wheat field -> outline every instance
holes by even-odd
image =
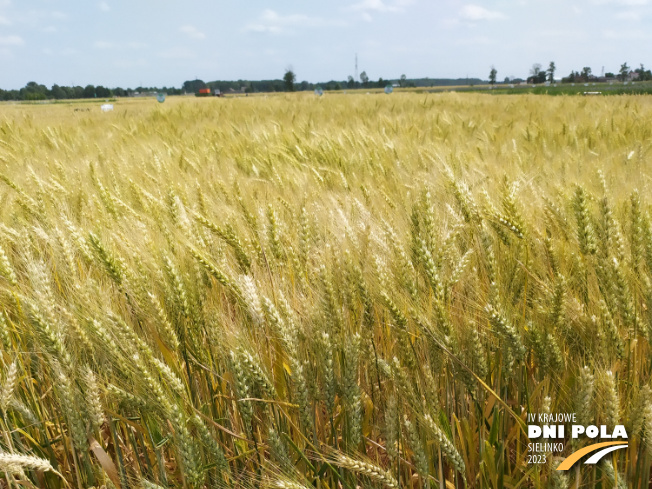
[[[397,93],[387,95],[290,95],[228,99],[169,98],[163,105],[148,99],[117,101],[113,112],[75,111],[71,105],[0,105],[0,474],[2,487],[77,488],[219,487],[296,489],[419,488],[648,488],[652,450],[652,221],[649,195],[652,172],[652,98],[631,96],[601,98]],[[569,443],[562,454],[547,454],[545,464],[528,464],[526,413],[577,412],[580,423],[626,426],[630,445],[597,464],[563,472],[554,470],[561,459],[582,445]]]

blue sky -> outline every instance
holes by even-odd
[[[419,0],[245,1],[187,0],[183,2],[164,0],[154,2],[143,0],[0,0],[0,88],[22,88],[29,80],[45,84],[123,86],[180,86],[184,81],[198,77],[206,81],[221,79],[265,79],[282,77],[285,68],[292,66],[299,81],[341,80],[354,73],[354,55],[358,53],[359,72],[365,70],[371,79],[399,77],[403,72],[409,77],[487,77],[492,65],[498,70],[498,78],[527,75],[533,63],[557,63],[557,77],[589,65],[597,75],[603,70],[617,72],[623,61],[636,68],[641,62],[652,68],[652,53],[648,48],[652,39],[652,0],[497,0],[493,1]]]

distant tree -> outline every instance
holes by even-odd
[[[88,85],[84,88],[83,93],[83,97],[86,98],[94,98],[95,96],[95,87],[92,85]]]
[[[497,71],[493,65],[492,64],[491,70],[489,76],[489,80],[491,85],[495,85],[496,81]]]
[[[50,95],[46,86],[37,83],[32,81],[33,82],[28,82],[26,86],[20,90],[21,98],[25,100],[44,100]]]
[[[348,78],[347,83],[347,87],[350,88],[354,88],[355,86],[355,81],[353,77],[354,76],[349,75]]]
[[[195,93],[202,89],[207,87],[206,83],[203,80],[197,79],[193,80],[189,80],[184,82],[182,86],[183,90],[187,93]],[[137,91],[141,91],[142,87],[140,87],[135,90]]]
[[[625,81],[626,80],[629,73],[630,69],[626,62],[621,65],[619,72],[619,77],[621,81]]]
[[[378,88],[384,88],[385,84],[385,82],[382,77],[380,77],[377,84]]]
[[[583,67],[582,70],[581,74],[581,78],[585,81],[588,81],[590,78],[592,74],[592,71],[590,67]]]
[[[334,89],[335,90],[342,90],[342,87],[340,83],[339,82],[335,84]]]
[[[540,63],[535,63],[530,70],[530,74],[531,76],[527,79],[528,83],[544,83],[546,80],[546,72],[542,71],[542,67]]]
[[[503,83],[508,84],[509,84],[511,80],[509,76],[508,76],[504,79]]]
[[[606,74],[605,72],[605,78],[615,78],[615,74],[611,72],[607,72]]]
[[[296,76],[294,72],[291,67],[287,69],[283,77],[285,91],[293,92],[294,90],[294,84],[296,80]]]
[[[360,79],[363,85],[364,86],[366,87],[369,81],[369,78],[365,71],[364,71],[360,73]]]
[[[96,96],[100,98],[106,98],[111,96],[111,91],[108,89],[100,85],[96,87],[95,92]]]
[[[562,83],[573,83],[581,81],[581,76],[579,72],[575,71],[571,71],[571,73],[566,77],[562,77]]]
[[[547,72],[548,76],[548,81],[551,83],[555,82],[554,81],[554,75],[556,70],[556,66],[554,62],[555,61],[551,61],[548,68]]]
[[[544,83],[546,80],[546,71],[542,71],[542,65],[538,63],[535,63],[530,70],[530,76],[527,80],[528,83]]]
[[[638,75],[638,79],[641,81],[647,81],[652,80],[652,71],[648,70],[646,70],[643,64],[640,64],[640,67],[634,70]]]
[[[407,79],[405,74],[402,74],[400,78],[400,82],[399,82],[401,87],[404,87],[406,85],[406,81]]]
[[[52,87],[51,91],[52,95],[53,98],[58,100],[67,98],[67,94],[66,93],[61,87],[56,84],[55,83]]]

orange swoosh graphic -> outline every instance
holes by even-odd
[[[556,470],[564,471],[569,469],[571,467],[581,458],[587,454],[595,451],[605,447],[616,445],[627,445],[627,442],[621,442],[604,442],[590,445],[579,450],[573,453],[568,457],[558,466]]]

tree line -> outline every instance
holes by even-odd
[[[87,99],[98,98],[102,99],[114,97],[123,97],[132,96],[138,93],[163,91],[171,95],[182,94],[182,89],[164,87],[160,88],[154,87],[138,87],[134,89],[130,88],[124,89],[120,87],[112,88],[108,88],[101,85],[96,86],[92,85],[80,86],[62,86],[55,84],[50,88],[44,85],[31,81],[22,88],[11,90],[4,90],[0,89],[0,100],[7,101],[11,100],[26,101],[73,99]]]
[[[398,78],[371,80],[365,71],[361,72],[357,81],[352,75],[345,80],[334,80],[318,83],[313,83],[306,81],[297,82],[295,71],[287,69],[282,79],[258,80],[220,80],[205,82],[199,79],[185,81],[180,88],[172,87],[163,87],[109,88],[101,85],[69,86],[55,84],[50,87],[31,81],[20,89],[0,90],[0,101],[26,101],[80,99],[103,99],[115,97],[129,97],[144,93],[161,92],[171,95],[177,95],[197,93],[200,89],[209,88],[213,91],[218,90],[223,93],[238,92],[244,93],[265,92],[310,91],[320,88],[327,91],[336,90],[382,88],[388,85],[404,87],[423,87],[484,84],[485,82],[478,78],[418,78],[410,79],[404,74]]]
[[[595,81],[601,81],[618,80],[622,82],[630,80],[644,81],[648,81],[652,80],[652,70],[646,69],[642,63],[639,68],[632,70],[626,62],[621,65],[617,74],[610,72],[604,73],[604,75],[599,77],[593,74],[591,67],[583,67],[581,71],[577,71],[573,70],[568,76],[561,78],[561,83],[576,83]],[[556,65],[552,60],[545,71],[540,63],[533,64],[529,72],[529,76],[526,80],[528,84],[538,84],[547,82],[552,83],[555,81]],[[489,75],[489,84],[494,85],[497,81],[497,69],[492,65]],[[506,77],[503,83],[514,83],[524,81],[523,79]]]
[[[298,91],[311,91],[317,88],[327,90],[383,88],[389,84],[402,87],[424,87],[483,84],[487,82],[478,78],[420,78],[408,79],[405,74],[396,79],[384,79],[380,77],[377,81],[371,80],[365,70],[361,72],[357,81],[352,75],[345,80],[332,80],[320,83],[313,83],[306,81],[297,82],[295,72],[288,67],[282,79],[260,80],[219,80],[207,82],[198,79],[185,81],[180,88],[164,87],[109,88],[101,85],[67,86],[54,84],[51,88],[33,81],[26,84],[23,88],[10,90],[0,89],[0,101],[26,101],[74,99],[103,99],[115,97],[127,97],[145,93],[163,92],[169,95],[179,95],[198,92],[201,88],[209,88],[213,91],[218,90],[223,93],[236,92],[244,93]],[[652,72],[641,64],[639,68],[632,70],[627,63],[623,63],[617,74],[609,72],[600,77],[594,75],[590,67],[583,67],[581,71],[572,71],[568,76],[560,78],[562,83],[617,80],[624,81],[635,79],[639,81],[652,81]],[[535,63],[530,70],[529,76],[526,80],[506,77],[503,83],[516,83],[524,81],[535,84],[555,81],[556,65],[552,60],[545,71],[540,63]],[[489,83],[493,85],[497,83],[498,70],[492,65],[489,75]]]

